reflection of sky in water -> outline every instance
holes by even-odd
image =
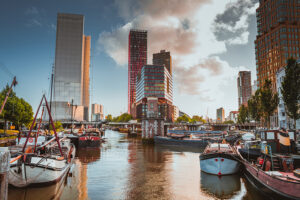
[[[128,139],[125,134],[121,134],[111,131],[107,131],[105,136],[108,141],[99,149],[84,149],[86,150],[77,149],[79,158],[76,158],[72,177],[68,177],[64,185],[60,199],[64,200],[73,199],[99,199],[112,200],[121,199],[140,200],[145,199],[149,200],[154,199],[166,200],[171,199],[185,200],[204,199],[216,199],[220,198],[233,199],[242,199],[246,200],[255,199],[262,199],[252,187],[243,179],[238,175],[231,177],[226,177],[220,182],[216,176],[208,175],[200,172],[199,149],[168,147],[146,145],[142,145],[140,140],[132,138]],[[227,180],[231,182],[223,187]],[[37,196],[30,199],[42,199]],[[41,193],[40,197],[44,197]]]

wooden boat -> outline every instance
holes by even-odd
[[[75,146],[69,142],[71,141],[65,138],[59,139],[55,129],[50,110],[45,96],[44,94],[39,105],[24,145],[22,151],[19,152],[19,155],[11,159],[10,164],[11,164],[9,173],[8,178],[8,183],[13,186],[18,187],[39,186],[52,184],[57,182],[66,176],[72,164],[73,160],[75,156]],[[35,143],[33,148],[30,146],[26,148],[34,125],[41,106],[43,102],[45,99],[45,105],[47,109],[50,121],[53,129],[55,137],[48,141],[44,144],[39,146]],[[38,138],[38,131],[35,136],[35,138]],[[43,110],[42,115],[43,117]]]
[[[245,176],[251,184],[259,190],[273,198],[280,199],[300,199],[300,177],[295,176],[293,168],[293,161],[293,157],[289,155],[272,154],[272,148],[267,145],[261,149],[266,149],[263,153],[263,157],[259,157],[256,161],[251,161],[244,157],[240,153],[241,162],[243,163],[245,170]]]
[[[99,130],[100,129],[89,129],[85,131],[85,133],[79,136],[78,145],[79,148],[94,147],[100,147],[101,141],[102,141],[101,134]]]
[[[202,171],[208,173],[208,174],[219,175],[219,176],[224,175],[228,175],[237,173],[239,170],[240,164],[238,159],[238,155],[235,149],[229,144],[211,143],[213,144],[208,144],[203,153],[199,156],[200,160],[200,167]]]

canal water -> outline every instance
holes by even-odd
[[[154,199],[165,200],[173,200],[219,199],[232,199],[255,200],[266,199],[249,184],[241,175],[225,176],[219,177],[206,174],[200,171],[199,156],[202,150],[198,149],[171,147],[148,145],[143,145],[141,139],[133,138],[128,138],[126,134],[108,130],[105,134],[106,142],[98,149],[77,149],[77,155],[71,174],[59,183],[48,187],[21,189],[9,188],[8,200],[47,200],[53,199],[72,200],[78,199],[83,200],[87,199],[96,200],[116,200],[120,199],[137,200],[150,200]]]

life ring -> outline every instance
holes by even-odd
[[[31,139],[30,137],[28,141],[30,142],[28,143],[30,143],[34,142],[33,141],[32,137]]]

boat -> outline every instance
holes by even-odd
[[[241,162],[244,166],[244,171],[245,176],[250,183],[257,189],[261,191],[266,195],[275,199],[300,199],[300,179],[297,175],[298,169],[294,170],[294,168],[298,168],[300,166],[294,161],[298,159],[297,156],[289,154],[272,153],[272,147],[266,143],[262,143],[262,148],[261,146],[262,153],[260,157],[258,157],[256,161],[250,160],[245,156],[240,155]],[[237,148],[241,148],[238,145]]]
[[[22,150],[19,154],[11,158],[10,164],[10,168],[8,176],[8,183],[14,187],[23,188],[31,186],[35,186],[39,187],[45,185],[50,185],[58,182],[66,176],[72,164],[75,157],[75,146],[71,143],[69,139],[65,138],[59,139],[57,134],[55,128],[45,95],[43,95],[42,99],[36,113],[29,132]],[[27,143],[29,142],[30,136],[37,117],[37,115],[42,104],[43,100],[45,100],[45,104],[47,108],[52,127],[53,127],[55,137],[54,137],[40,146],[35,143],[34,147],[30,146],[27,147]],[[38,133],[37,131],[35,138],[38,138]]]
[[[92,128],[94,129],[87,129],[83,134],[78,136],[79,138],[78,142],[78,146],[79,148],[94,147],[100,147],[101,142],[102,140],[101,136],[101,132],[96,128]]]
[[[9,175],[9,184],[15,187],[24,188],[22,187],[35,186],[50,185],[58,182],[65,177],[71,166],[72,162],[75,157],[75,146],[71,143],[69,139],[60,139],[61,148],[63,155],[61,157],[58,145],[50,143],[56,142],[54,137],[53,139],[47,142],[46,145],[42,145],[37,148],[36,152],[33,152],[31,147],[27,148],[25,154],[20,153],[20,155],[11,159]]]
[[[167,136],[154,136],[154,140],[155,144],[164,145],[188,146],[194,147],[205,148],[209,143],[222,142],[226,134],[227,133],[220,131],[185,131],[179,130],[181,131],[175,130],[169,130],[167,134]]]
[[[240,148],[238,150],[240,154],[244,157],[245,157],[249,160],[253,160],[256,161],[256,160],[260,155],[261,157],[261,141],[259,140],[254,140],[252,141],[245,141],[239,144],[240,146]]]
[[[221,176],[222,175],[227,175],[234,174],[238,172],[240,168],[239,158],[237,152],[230,144],[224,143],[210,143],[212,144],[208,144],[203,153],[199,156],[200,160],[200,165],[201,171],[205,172],[209,174],[217,175]]]

